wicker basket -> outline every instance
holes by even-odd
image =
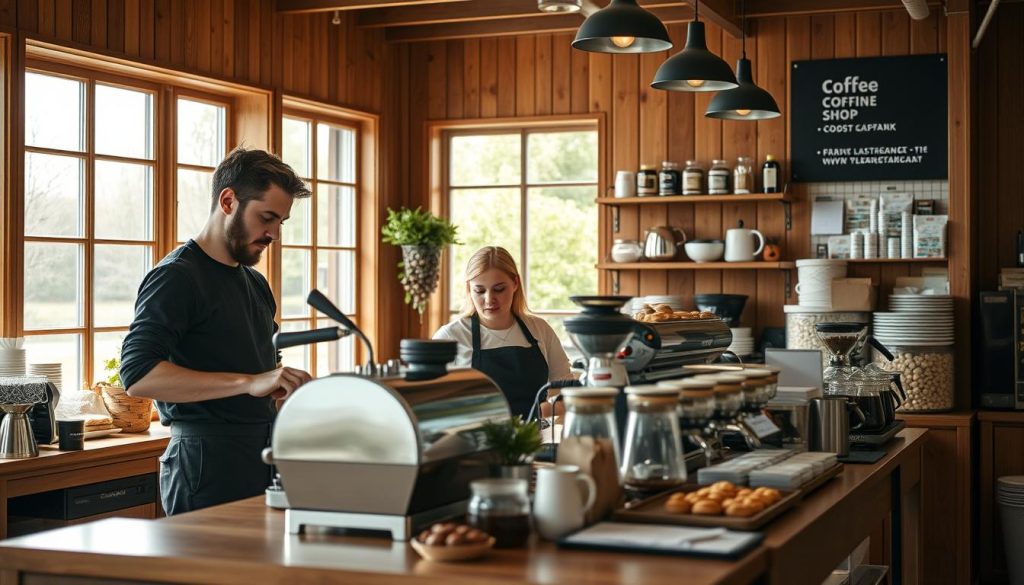
[[[110,413],[114,426],[122,429],[122,432],[131,433],[147,431],[150,427],[153,403],[152,399],[129,396],[123,387],[100,384],[97,388],[107,409]]]

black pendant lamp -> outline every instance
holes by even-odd
[[[745,38],[746,26],[744,1],[743,16],[743,57],[737,61],[736,77],[740,85],[736,88],[718,93],[710,102],[705,115],[710,118],[736,120],[763,120],[777,117],[781,115],[778,105],[770,93],[755,84],[752,77],[752,66],[745,53]]]
[[[581,26],[572,45],[576,49],[593,52],[610,53],[647,53],[664,51],[673,47],[665,27],[655,15],[639,6],[636,0],[612,0],[608,6],[590,15]]]
[[[704,24],[698,20],[697,10],[700,2],[695,2],[695,20],[688,24],[686,45],[683,50],[666,60],[659,68],[651,86],[657,89],[696,92],[720,91],[734,88],[738,86],[736,78],[726,62],[707,49]]]

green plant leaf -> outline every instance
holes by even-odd
[[[541,448],[542,444],[539,426],[536,421],[523,421],[521,417],[515,416],[505,421],[496,423],[488,421],[482,427],[487,443],[495,452],[501,464],[506,465],[518,465],[528,463],[531,456]]]

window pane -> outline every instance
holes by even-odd
[[[317,288],[346,315],[355,313],[355,253],[351,251],[327,250],[322,249],[317,251]]]
[[[288,220],[282,226],[282,243],[296,245],[310,245],[310,212],[311,198],[304,198],[302,199],[293,199],[293,202]]]
[[[91,384],[95,385],[96,382],[105,381],[109,382],[111,375],[117,373],[116,371],[110,371],[106,370],[106,362],[111,359],[119,356],[120,352],[120,348],[128,331],[119,331],[117,332],[96,333],[93,337],[93,367]]]
[[[79,244],[58,244],[26,242],[24,252],[24,328],[28,330],[79,327],[83,325],[83,246]]]
[[[325,376],[335,373],[351,373],[355,367],[354,350],[355,336],[349,336],[340,340],[327,343],[319,343],[315,345],[317,353],[317,372],[313,375],[317,377]],[[327,326],[325,323],[320,326]]]
[[[134,314],[134,305],[139,285],[151,266],[152,253],[149,246],[96,245],[94,251],[94,272],[93,293],[94,325],[98,327],[127,326],[131,324]]]
[[[226,145],[226,109],[221,106],[184,99],[178,99],[177,128],[178,163],[215,167],[225,155]]]
[[[212,203],[212,173],[208,172],[179,169],[177,175],[177,241],[184,241],[198,234],[204,226],[209,216]]]
[[[81,81],[60,77],[28,72],[25,77],[25,105],[26,111],[25,144],[33,146],[79,151],[84,150],[85,84]]]
[[[152,240],[153,204],[153,175],[152,168],[146,165],[101,161],[96,161],[95,176],[95,213],[96,237],[102,239]]]
[[[355,189],[348,187],[320,184],[317,191],[318,243],[324,245],[354,247],[356,226]]]
[[[597,294],[597,272],[594,267],[597,261],[597,208],[595,203],[596,187],[552,187],[530,189],[528,193],[527,291],[530,307],[539,310],[571,310],[574,306],[567,298],[572,295]]]
[[[520,134],[503,135],[453,136],[450,143],[450,185],[457,186],[511,185],[520,183],[521,168],[520,157]]]
[[[97,84],[96,88],[95,137],[95,149],[97,153],[136,158],[153,159],[153,97],[150,93]]]
[[[83,362],[82,353],[82,336],[77,334],[26,336],[25,345],[28,364],[44,364],[61,363],[61,384],[57,384],[58,390],[83,388],[83,377],[82,366]]]
[[[355,141],[356,133],[352,129],[319,123],[317,129],[317,178],[341,182],[354,183],[356,179],[355,161],[356,155]]]
[[[452,279],[450,306],[461,307],[465,289],[463,275],[467,261],[475,251],[484,246],[501,246],[506,248],[516,260],[520,263],[521,238],[520,189],[459,189],[451,191],[450,200],[451,220],[459,229],[458,236],[463,245],[453,246],[453,257],[450,272]],[[564,225],[559,227],[559,234],[564,230]]]
[[[308,372],[310,367],[310,352],[311,346],[307,345],[300,345],[281,350],[282,360],[282,364],[286,366],[301,369]],[[309,330],[311,327],[310,321],[290,321],[281,323],[281,331],[288,332]]]
[[[598,154],[597,133],[592,131],[572,132],[532,133],[528,135],[527,149],[528,165],[528,182],[533,183],[583,182],[597,182],[598,168]]]
[[[296,173],[305,178],[310,178],[312,174],[310,166],[311,159],[310,152],[312,144],[311,135],[311,124],[306,121],[289,118],[284,118],[282,129],[282,160],[291,166]]]
[[[281,309],[283,318],[294,317],[304,317],[309,315],[310,310],[305,300],[309,291],[310,281],[310,254],[309,250],[283,248],[282,253],[281,300]]]
[[[33,153],[25,153],[25,234],[32,236],[51,236],[84,237],[84,175],[82,158]]]

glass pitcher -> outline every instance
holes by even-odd
[[[633,490],[644,492],[661,491],[684,483],[687,477],[677,410],[679,402],[679,392],[677,388],[650,385],[627,387],[628,416],[626,436],[621,473],[625,486]]]
[[[566,410],[562,438],[591,436],[597,441],[604,440],[609,442],[613,448],[617,468],[622,466],[621,444],[614,412],[615,402],[619,389],[611,387],[571,387],[561,391]]]

